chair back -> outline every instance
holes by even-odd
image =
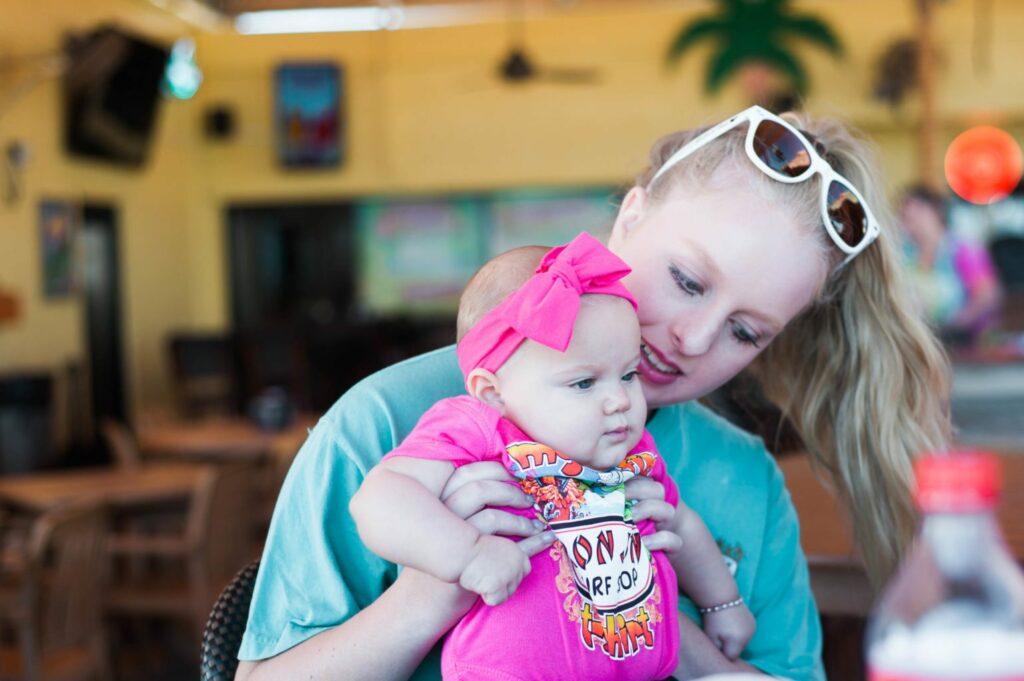
[[[105,513],[97,506],[70,506],[43,514],[33,525],[29,541],[24,574],[23,592],[24,614],[19,635],[24,678],[28,680],[41,678],[43,658],[61,655],[72,649],[86,651],[98,678],[107,671],[107,654],[102,615],[102,598],[107,572],[107,556],[104,543],[107,525]]]
[[[100,425],[101,434],[109,449],[118,467],[129,470],[141,467],[142,459],[138,445],[133,435],[125,425],[113,419],[104,419]]]
[[[238,359],[234,340],[229,336],[190,334],[174,334],[170,341],[170,350],[175,390],[179,409],[185,416],[205,416],[231,414],[239,412]]]
[[[211,611],[204,630],[201,653],[201,681],[233,681],[238,662],[237,657],[247,622],[249,609],[260,560],[254,560],[237,573],[221,593]]]
[[[210,604],[220,590],[243,565],[255,556],[254,531],[257,483],[261,468],[257,462],[239,462],[231,464],[207,467],[197,487],[186,527],[186,542],[201,560],[190,561],[191,581],[204,587],[194,590],[197,631],[201,631],[206,620]]]

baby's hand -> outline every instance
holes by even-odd
[[[756,628],[756,620],[744,603],[735,607],[703,615],[704,630],[711,641],[719,647],[727,658],[735,661],[743,650],[753,635]]]
[[[475,554],[462,573],[459,582],[463,589],[479,594],[487,605],[498,605],[512,595],[522,580],[530,571],[530,562],[524,552],[512,541],[506,538],[489,535],[481,535],[475,545]]]

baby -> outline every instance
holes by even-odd
[[[443,646],[442,669],[445,679],[659,679],[672,675],[679,659],[677,585],[701,607],[706,633],[732,658],[739,656],[755,627],[714,540],[698,516],[678,500],[678,492],[644,427],[647,407],[637,373],[640,333],[635,301],[620,281],[630,268],[585,232],[567,245],[549,251],[531,276],[537,249],[518,249],[493,259],[469,283],[460,302],[458,357],[469,395],[443,400],[430,409],[400,446],[371,471],[350,505],[365,545],[388,560],[424,571],[482,596],[450,633]],[[528,559],[510,538],[485,534],[447,509],[438,496],[456,467],[475,461],[500,461],[535,500],[534,509],[503,509],[542,520],[558,538],[548,551]],[[661,527],[679,533],[683,546],[674,552],[648,551],[641,538],[657,531],[652,520],[633,521],[623,484],[635,476],[648,476],[664,485],[666,501],[676,507],[675,517]]]

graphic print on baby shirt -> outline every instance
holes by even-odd
[[[588,649],[601,651],[613,659],[624,659],[654,646],[654,623],[661,619],[657,606],[661,599],[656,586],[654,561],[632,519],[630,507],[625,498],[624,482],[638,475],[649,475],[657,457],[651,452],[632,453],[611,471],[597,471],[569,459],[552,448],[533,442],[516,442],[507,446],[509,470],[520,480],[521,487],[534,498],[537,512],[555,533],[559,541],[551,552],[569,566],[578,601],[567,608],[570,619],[579,622],[581,640]]]

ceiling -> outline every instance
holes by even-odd
[[[580,8],[637,5],[639,0],[200,0],[205,4],[225,14],[234,15],[244,12],[270,10],[334,7],[371,6],[375,5],[386,6],[465,5],[509,5],[510,9],[516,6],[528,9],[554,11]],[[682,4],[677,0],[661,0],[661,4]],[[648,0],[645,4],[659,4]]]
[[[20,55],[46,53],[60,46],[66,34],[85,30],[115,18],[119,24],[157,39],[170,40],[188,33],[233,31],[233,17],[240,13],[260,10],[379,5],[424,8],[431,6],[471,9],[474,17],[486,15],[489,21],[504,21],[516,15],[533,19],[572,14],[615,12],[628,8],[631,12],[640,8],[677,10],[682,6],[707,6],[712,0],[87,0],[0,0],[4,7],[4,19],[0,24],[0,81],[4,79],[5,64]]]

